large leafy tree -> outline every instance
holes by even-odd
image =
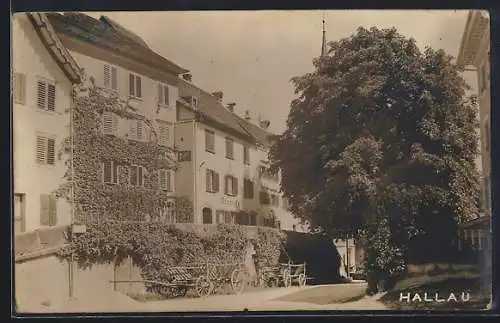
[[[425,243],[432,244],[434,250],[447,247],[452,239],[457,223],[477,214],[478,176],[475,166],[477,151],[477,120],[475,100],[465,94],[468,87],[453,59],[442,50],[427,48],[421,53],[414,39],[405,38],[394,29],[360,28],[351,37],[330,43],[329,55],[314,60],[314,72],[292,79],[297,97],[292,103],[287,122],[287,129],[276,142],[270,153],[273,166],[282,170],[282,187],[292,212],[315,228],[330,233],[339,229],[354,232],[366,231],[372,237],[381,236],[381,225],[389,233],[385,251],[378,253],[387,260],[386,250],[393,250],[394,257],[402,257],[414,241],[423,250]]]

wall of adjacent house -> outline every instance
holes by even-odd
[[[49,194],[58,188],[67,169],[65,165],[66,156],[59,154],[63,139],[69,135],[69,113],[72,85],[44,46],[26,15],[17,13],[12,20],[12,63],[14,75],[23,75],[23,77],[16,77],[16,91],[21,95],[15,98],[13,105],[13,152],[14,194],[23,194],[15,197],[15,216],[24,217],[24,225],[19,225],[25,232],[47,227],[41,218],[41,194]],[[54,111],[43,110],[37,107],[38,89],[37,82],[40,80],[55,86],[55,96]],[[54,139],[54,164],[37,164],[37,136]],[[70,223],[71,213],[69,204],[63,198],[55,201],[57,218],[55,222],[51,221],[50,225],[61,225]],[[16,233],[19,232],[16,222]],[[47,148],[43,151],[47,153]]]
[[[189,121],[185,122],[177,122],[174,127],[175,139],[175,148],[180,151],[190,151],[191,159],[187,161],[183,161],[179,163],[179,167],[176,172],[176,194],[179,196],[184,196],[188,198],[192,201],[194,200],[194,188],[193,184],[194,180],[194,173],[193,162],[194,154],[193,150],[194,144],[193,140],[194,136],[194,121]]]

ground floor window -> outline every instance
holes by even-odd
[[[206,207],[204,209],[203,207],[202,214],[203,220],[203,224],[211,224],[213,223],[212,214],[212,210],[210,208]]]

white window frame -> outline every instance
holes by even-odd
[[[36,80],[36,88],[35,105],[39,111],[44,111],[53,113],[57,112],[57,89],[56,82],[43,77],[38,76]],[[52,99],[53,103],[53,107],[49,107],[50,90],[49,86],[52,86],[54,95]],[[44,91],[43,95],[42,102],[40,96],[40,88],[42,86]]]
[[[104,88],[117,92],[118,91],[119,77],[119,71],[117,66],[107,63],[106,62],[103,66],[103,84]],[[109,75],[106,74],[109,73]]]
[[[238,195],[238,178],[232,175],[225,175],[224,186],[225,184],[225,195],[231,196],[233,197]],[[236,183],[233,182],[236,181]],[[233,188],[237,187],[236,188],[236,189]],[[230,186],[229,184],[230,182]]]
[[[142,100],[143,94],[143,85],[142,78],[140,75],[130,72],[129,73],[128,82],[129,86],[128,88],[129,96],[136,99]],[[140,84],[140,93],[137,93],[138,88],[139,88],[138,84]]]
[[[120,172],[120,168],[114,160],[112,160],[108,162],[110,162],[111,172],[111,180],[110,182],[106,182],[105,179],[105,162],[101,162],[102,168],[102,183],[107,184],[115,185],[119,183]],[[114,172],[114,171],[116,165],[116,172]]]
[[[56,136],[48,134],[40,133],[36,133],[35,140],[35,160],[36,164],[41,165],[54,166],[56,163],[56,144],[57,146]],[[49,141],[53,141],[53,151],[51,152],[49,149]],[[49,156],[52,153],[52,163],[49,163]],[[39,141],[43,146],[39,150]]]
[[[160,107],[169,108],[170,106],[169,100],[170,96],[170,89],[168,85],[164,83],[158,82],[157,91],[157,98],[158,104]],[[164,94],[166,93],[167,95]]]

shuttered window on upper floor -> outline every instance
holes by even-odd
[[[15,103],[22,104],[24,105],[26,101],[26,74],[17,72],[13,74],[13,80],[12,89],[13,99]]]
[[[55,111],[56,97],[56,88],[54,83],[45,79],[39,78],[37,81],[37,94],[36,98],[37,102],[37,107],[42,110],[51,111]]]
[[[109,65],[110,64],[104,64],[104,67],[103,84],[105,88],[113,90],[118,90],[118,71],[117,67]]]
[[[104,111],[102,116],[103,120],[103,132],[104,134],[117,135],[118,131],[118,116],[114,113],[110,111]]]
[[[158,85],[158,102],[160,106],[167,107],[169,106],[169,89],[167,85],[160,83]]]
[[[170,141],[170,125],[164,122],[158,122],[158,144],[164,146],[168,146]]]
[[[129,95],[132,97],[138,98],[142,98],[142,82],[141,77],[135,74],[131,73],[129,73]]]
[[[36,161],[38,164],[55,165],[55,139],[42,136],[36,136]]]

